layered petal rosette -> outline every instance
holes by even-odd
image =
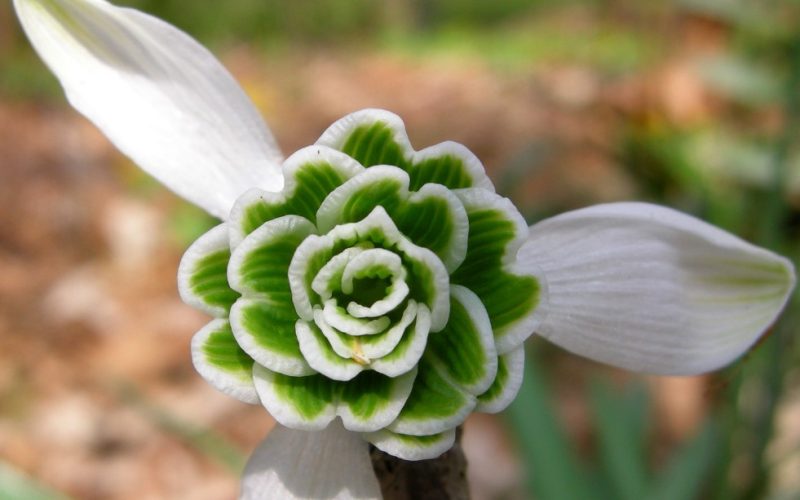
[[[227,222],[211,230],[188,249],[178,272],[183,300],[217,317],[194,337],[193,358],[198,371],[215,387],[250,404],[260,401],[282,425],[301,430],[323,430],[338,416],[346,429],[356,432],[380,449],[404,459],[434,458],[453,444],[455,429],[471,411],[499,412],[512,400],[520,386],[523,341],[534,329],[542,293],[541,281],[515,264],[515,255],[527,238],[527,225],[510,201],[496,194],[478,159],[460,144],[447,142],[416,152],[411,146],[400,117],[382,110],[364,110],[343,118],[331,126],[314,145],[298,151],[284,162],[285,185],[281,193],[251,189],[238,198]]]

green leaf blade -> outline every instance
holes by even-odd
[[[683,444],[679,450],[671,457],[666,467],[656,479],[648,498],[655,500],[663,500],[700,498],[703,487],[713,470],[721,451],[719,444],[720,439],[719,430],[714,420],[708,420],[700,429],[696,435]]]
[[[570,500],[595,498],[592,489],[585,479],[587,475],[557,418],[553,411],[552,399],[547,390],[547,385],[537,366],[537,359],[530,359],[525,368],[523,384],[515,401],[509,407],[507,414],[520,446],[524,461],[528,466],[527,475],[531,494],[536,498],[552,500]]]
[[[615,497],[625,500],[637,500],[646,496],[649,480],[649,476],[645,466],[647,462],[644,452],[645,435],[644,412],[641,407],[646,406],[646,400],[637,398],[627,402],[615,396],[606,384],[596,383],[591,386],[591,399],[600,445],[603,466],[615,491]]]

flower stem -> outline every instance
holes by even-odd
[[[467,462],[461,446],[462,429],[458,428],[455,445],[447,452],[434,460],[406,461],[387,454],[371,446],[371,456],[373,467],[378,478],[385,500],[469,500],[470,496],[466,476]]]

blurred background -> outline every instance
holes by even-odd
[[[195,36],[223,60],[262,111],[286,153],[312,143],[338,117],[364,107],[383,107],[403,116],[416,149],[449,139],[462,142],[483,160],[500,193],[513,199],[531,223],[562,211],[606,201],[641,200],[669,204],[797,260],[800,239],[800,0],[408,0],[226,1],[132,0],[123,2],[163,18]],[[0,4],[0,499],[219,499],[234,498],[243,461],[274,424],[262,408],[246,406],[213,390],[192,370],[189,339],[208,319],[179,302],[174,279],[182,250],[215,221],[165,190],[115,151],[93,126],[69,109],[56,82],[28,47],[8,1]],[[532,337],[523,389],[513,406],[500,416],[472,415],[463,440],[470,461],[469,478],[475,499],[800,499],[800,348],[796,328],[800,307],[796,296],[783,318],[752,351],[725,371],[691,379],[630,375],[575,357]]]

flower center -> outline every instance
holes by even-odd
[[[393,282],[389,278],[373,277],[365,277],[363,278],[357,278],[353,280],[353,292],[350,297],[356,304],[369,308],[373,306],[376,302],[385,298]]]
[[[448,278],[446,269],[435,253],[411,243],[396,227],[384,208],[378,206],[366,217],[356,222],[339,224],[323,235],[309,235],[299,244],[292,257],[288,272],[293,304],[300,320],[295,326],[301,352],[311,368],[334,380],[351,380],[363,370],[373,370],[390,377],[400,376],[414,369],[424,350],[435,318],[440,330],[449,313]]]

